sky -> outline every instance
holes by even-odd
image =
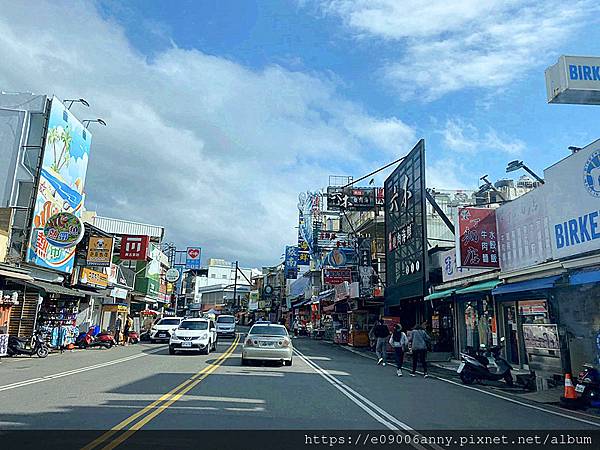
[[[474,189],[484,173],[494,180],[506,177],[506,162],[520,158],[537,173],[569,154],[568,145],[583,146],[600,137],[600,111],[597,107],[547,104],[543,69],[555,63],[560,55],[600,55],[600,6],[596,1],[458,0],[451,2],[435,0],[264,0],[221,0],[37,1],[34,8],[29,2],[0,1],[0,91],[45,93],[63,98],[86,98],[92,107],[73,106],[71,111],[82,120],[99,117],[109,123],[106,128],[95,127],[86,183],[86,207],[101,215],[166,226],[166,239],[180,247],[201,245],[204,259],[211,257],[239,260],[244,267],[278,264],[285,246],[296,242],[298,192],[324,190],[331,174],[358,177],[405,155],[421,137],[426,140],[427,186],[442,189]],[[375,179],[382,184],[387,172]]]

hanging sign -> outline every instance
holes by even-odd
[[[48,219],[43,229],[44,235],[49,244],[59,248],[68,248],[76,246],[80,242],[83,237],[84,231],[84,226],[80,219],[72,213],[64,212],[59,212]]]
[[[188,247],[186,255],[186,269],[200,269],[201,265],[201,248],[197,247]]]
[[[166,280],[170,283],[174,283],[178,281],[180,274],[179,270],[175,268],[168,269],[165,275]]]
[[[458,232],[456,237],[457,243],[457,267],[485,268],[499,268],[500,266],[498,255],[498,238],[495,209],[485,208],[468,208],[458,208]]]
[[[113,241],[113,237],[92,236],[89,238],[88,249],[86,259],[86,265],[90,266],[109,267],[112,259]]]

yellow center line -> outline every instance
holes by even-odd
[[[179,391],[184,393],[189,391],[207,376],[219,367],[223,361],[231,355],[239,342],[239,334],[227,350],[223,354],[218,357],[216,361],[210,364],[194,375],[159,398],[136,413],[125,419],[116,425],[96,439],[85,446],[81,450],[91,450],[103,443],[123,429],[128,425],[150,411],[161,412],[182,396],[175,395]],[[159,408],[156,407],[163,402],[167,402]],[[117,444],[111,447],[109,446],[103,448],[114,448]],[[117,440],[124,441],[131,433],[125,439],[120,440],[121,436]],[[176,399],[171,401],[172,397]],[[149,421],[148,419],[144,424]]]

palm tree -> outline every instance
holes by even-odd
[[[49,129],[47,138],[48,144],[52,145],[54,160],[53,165],[52,163],[51,167],[56,170],[57,168],[56,142],[61,138],[61,134],[57,127],[56,127]]]
[[[61,137],[63,143],[63,147],[60,155],[58,159],[59,163],[57,171],[59,171],[70,158],[70,146],[72,141],[72,137],[71,135],[69,125],[64,130]],[[63,155],[66,158],[63,162]]]

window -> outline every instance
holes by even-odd
[[[221,316],[217,318],[217,323],[234,323],[235,320],[234,317],[230,316]]]
[[[162,319],[155,325],[179,325],[180,323],[180,319]]]
[[[209,327],[206,321],[200,321],[184,320],[179,327],[180,330],[205,330]]]
[[[211,278],[216,278],[216,274],[211,274]]]
[[[224,273],[222,276],[223,279],[226,279],[227,277],[226,273],[225,275]]]
[[[288,336],[286,328],[282,326],[264,325],[254,325],[250,330],[249,334],[255,335],[276,336]]]

